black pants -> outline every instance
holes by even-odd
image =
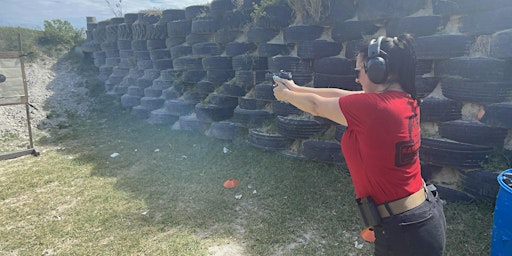
[[[428,197],[426,201],[417,207],[403,213],[386,218],[382,220],[381,224],[374,227],[375,237],[375,256],[382,256],[386,255],[399,256],[419,256],[423,255],[428,256],[432,256],[443,255],[445,244],[445,237],[446,223],[441,200],[431,192],[428,192]]]

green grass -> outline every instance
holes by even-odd
[[[0,162],[0,255],[213,255],[214,248],[223,249],[230,255],[372,255],[373,245],[366,242],[361,250],[354,247],[355,242],[363,243],[359,235],[361,228],[353,203],[353,188],[345,167],[292,159],[273,152],[264,151],[239,143],[228,142],[191,132],[171,130],[169,126],[154,126],[134,117],[110,100],[102,99],[88,120],[70,119],[71,128],[53,131],[49,136],[39,136],[35,144],[39,157],[27,156]],[[484,255],[489,253],[493,206],[485,203],[466,204],[448,203],[445,207],[448,225],[447,255]],[[227,178],[236,178],[241,182],[235,189],[225,189],[222,185]],[[114,153],[120,153],[115,159],[110,155]],[[228,153],[223,152],[224,147],[230,149]]]

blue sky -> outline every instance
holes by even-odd
[[[93,16],[98,21],[106,20],[115,17],[115,16],[105,0],[0,0],[0,26],[18,26],[37,29],[44,29],[44,20],[50,20],[57,19],[69,21],[75,28],[86,28],[86,17]],[[142,10],[155,9],[165,10],[166,9],[183,9],[186,7],[194,5],[202,5],[210,3],[210,0],[122,0],[121,5],[124,14],[129,13],[137,13]],[[118,0],[110,0],[110,2],[115,2]]]

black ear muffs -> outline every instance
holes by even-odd
[[[387,56],[386,52],[385,52],[380,49],[381,41],[385,37],[381,36],[377,39],[372,39],[368,47],[368,63],[366,67],[365,71],[368,77],[373,83],[378,84],[382,84],[387,80],[388,74],[387,61],[386,63]]]

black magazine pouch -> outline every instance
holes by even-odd
[[[361,217],[366,228],[367,227],[372,227],[377,225],[381,223],[381,218],[379,213],[377,209],[377,206],[370,196],[362,199],[359,198],[355,200]]]

